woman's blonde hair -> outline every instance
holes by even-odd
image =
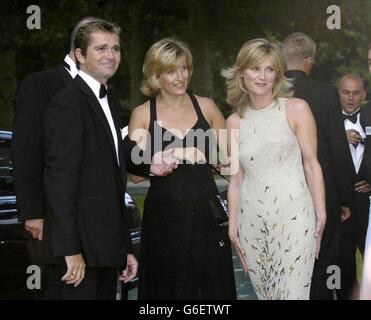
[[[275,99],[279,97],[289,97],[293,95],[292,89],[293,85],[284,75],[285,69],[285,65],[281,49],[276,45],[264,39],[259,38],[246,42],[239,51],[235,64],[231,67],[222,70],[222,76],[226,78],[227,94],[227,102],[242,119],[247,106],[250,104],[249,92],[244,83],[243,73],[246,68],[255,67],[259,66],[267,57],[271,57],[273,66],[276,76],[275,83],[273,87],[273,98]]]
[[[187,86],[191,80],[193,69],[193,59],[192,54],[188,46],[183,42],[173,38],[165,38],[160,40],[152,45],[146,54],[143,67],[143,79],[141,87],[141,91],[144,95],[152,97],[158,95],[160,91],[160,86],[158,80],[161,73],[177,68],[181,65],[183,58],[185,60],[189,73]]]

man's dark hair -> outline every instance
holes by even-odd
[[[74,45],[75,38],[78,31],[81,27],[87,23],[93,22],[94,21],[98,21],[102,20],[102,19],[92,16],[87,16],[78,21],[74,26],[71,33],[70,42],[70,51],[72,51],[73,52],[75,48]]]
[[[80,49],[83,56],[86,56],[86,50],[90,42],[90,34],[97,32],[101,32],[114,33],[119,37],[121,32],[121,28],[115,24],[105,20],[99,20],[95,21],[89,22],[79,28],[76,34],[74,42],[75,51],[78,47]]]

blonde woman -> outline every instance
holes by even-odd
[[[234,168],[228,191],[229,215],[229,235],[243,266],[245,272],[248,272],[259,299],[309,299],[311,279],[315,259],[319,253],[321,239],[326,218],[324,186],[321,168],[317,160],[316,124],[308,105],[303,100],[291,98],[290,86],[284,75],[284,62],[279,48],[265,39],[257,39],[246,42],[242,47],[233,66],[222,73],[226,79],[228,103],[233,107],[235,112],[227,119],[227,127],[231,133],[230,140],[231,146],[238,147],[238,153],[231,154]]]
[[[217,191],[210,165],[204,162],[193,165],[184,160],[173,173],[165,178],[152,177],[150,186],[144,205],[144,210],[139,277],[139,299],[236,299],[230,242],[227,233],[217,226],[209,207],[209,201]],[[141,91],[151,99],[139,106],[133,111],[129,125],[129,138],[135,140],[152,156],[158,151],[175,150],[175,156],[181,159],[200,158],[197,154],[203,155],[204,161],[210,162],[212,155],[210,146],[216,143],[217,132],[225,128],[225,120],[218,108],[212,100],[187,93],[187,88],[192,76],[192,55],[186,44],[178,40],[166,38],[154,43],[146,55],[143,68],[144,78]],[[180,153],[184,150],[184,158]]]

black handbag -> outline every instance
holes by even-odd
[[[217,225],[222,226],[227,226],[228,224],[228,205],[227,200],[226,193],[227,189],[221,193],[217,192],[209,201],[209,206],[212,213],[214,217],[214,219]],[[215,172],[224,179],[229,182],[229,180],[222,175],[211,165],[210,165]],[[193,166],[192,168],[194,173],[196,177],[201,183],[201,185],[203,184],[198,177],[197,173],[195,171]]]
[[[222,197],[220,193],[219,193],[214,196],[214,197],[210,199],[209,204],[210,208],[212,212],[216,223],[221,226],[225,226],[228,225],[228,207],[227,200]]]

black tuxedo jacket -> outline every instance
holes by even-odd
[[[305,100],[309,105],[316,121],[317,129],[318,160],[322,168],[325,183],[327,216],[332,217],[339,217],[341,214],[340,205],[348,207],[351,205],[353,188],[352,184],[353,178],[353,174],[351,170],[352,162],[343,122],[340,103],[336,89],[330,85],[310,79],[303,72],[295,70],[289,70],[285,75],[289,78],[295,78],[295,97]]]
[[[364,152],[362,161],[357,180],[365,180],[369,183],[371,183],[371,101],[366,105],[362,107],[361,106],[360,121],[361,125],[363,129],[366,134],[366,138],[364,148]]]
[[[24,78],[20,85],[17,96],[14,120],[13,119],[12,155],[18,211],[21,221],[29,219],[42,218],[45,216],[45,203],[43,177],[44,161],[44,144],[43,140],[44,120],[44,112],[51,98],[61,89],[72,82],[72,77],[61,64],[54,68],[44,71],[32,73]]]
[[[118,163],[113,139],[109,124],[98,100],[91,89],[81,77],[77,76],[71,85],[67,86],[55,95],[46,109],[44,138],[45,144],[45,167],[44,178],[48,209],[45,222],[45,242],[52,242],[52,256],[59,257],[82,253],[87,265],[103,267],[118,267],[126,265],[126,254],[131,251],[130,236],[124,213],[124,203],[123,199],[127,182],[124,148],[121,138],[119,123],[119,116],[116,104],[111,100],[110,107],[117,134],[119,159]],[[149,174],[149,166],[142,166],[138,169],[144,176]]]
[[[119,164],[117,158],[112,133],[105,115],[94,93],[82,78],[77,76],[71,85],[67,86],[54,96],[47,108],[45,114],[45,167],[44,178],[48,209],[45,222],[45,243],[52,242],[52,256],[59,257],[81,253],[87,265],[102,267],[118,267],[126,265],[126,255],[131,249],[130,236],[124,213],[124,203],[123,199],[126,186],[126,168],[124,150],[119,127],[119,114],[115,103],[111,101],[110,106],[113,120],[115,124],[118,142]],[[136,174],[149,175],[149,166],[138,166]]]

